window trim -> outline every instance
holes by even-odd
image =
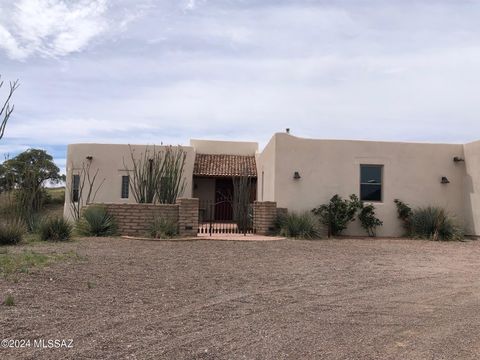
[[[383,203],[384,201],[384,177],[385,165],[383,164],[373,164],[361,163],[359,167],[360,174],[359,179],[359,199],[364,202],[369,203]],[[365,167],[373,167],[377,168],[378,166],[381,170],[380,177],[380,182],[378,183],[366,183],[362,182],[362,168]],[[370,186],[374,185],[376,186],[380,186],[380,200],[363,200],[362,197],[362,186],[364,186],[365,185]]]

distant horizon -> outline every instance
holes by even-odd
[[[381,141],[464,144],[480,139],[480,114],[476,84],[480,82],[480,22],[480,4],[469,1],[401,1],[305,0],[259,1],[181,0],[176,2],[144,0],[87,0],[78,3],[64,0],[20,0],[16,2],[0,2],[0,74],[5,81],[20,79],[20,87],[12,99],[16,107],[0,145],[0,156],[13,156],[28,148],[42,148],[51,153],[60,168],[65,169],[66,145],[72,143],[91,143],[186,144],[190,138],[258,142],[262,148],[273,134],[291,128],[294,136],[335,140]],[[5,97],[5,87],[0,90],[0,101]]]

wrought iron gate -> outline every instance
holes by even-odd
[[[199,224],[198,233],[207,235],[218,234],[248,234],[254,232],[251,215],[249,213],[249,219],[242,221],[235,220],[235,215],[231,203],[227,199],[222,201],[200,201],[199,208]],[[238,224],[246,224],[240,226]]]

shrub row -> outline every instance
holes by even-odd
[[[277,219],[276,227],[280,235],[293,238],[311,239],[320,237],[320,227],[322,226],[328,230],[328,236],[337,236],[347,229],[348,225],[358,218],[362,227],[370,237],[376,236],[376,229],[384,224],[376,215],[374,205],[361,202],[356,195],[352,195],[347,199],[343,199],[338,194],[331,198],[328,204],[324,204],[312,210],[312,213],[290,213]],[[406,204],[399,200],[395,200],[399,218],[402,222],[408,237],[445,241],[450,240],[461,240],[464,236],[464,232],[461,226],[443,209],[439,207],[425,207],[413,209]]]

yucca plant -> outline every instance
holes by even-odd
[[[22,241],[24,235],[26,230],[24,223],[20,220],[10,220],[4,223],[0,223],[0,245],[13,245],[17,244]]]
[[[150,225],[148,233],[150,237],[158,239],[162,239],[171,238],[177,235],[178,231],[177,223],[173,221],[163,218],[155,218],[153,222]]]
[[[79,235],[86,236],[104,237],[116,235],[117,231],[117,225],[114,217],[110,215],[104,207],[100,206],[90,206],[84,210],[82,215],[80,219],[76,225],[76,229]]]
[[[308,212],[298,214],[296,213],[290,213],[284,216],[278,217],[276,225],[279,230],[279,235],[291,238],[304,239],[315,239],[320,238],[320,233],[319,224],[316,218],[309,212]]]
[[[38,233],[41,240],[46,241],[66,241],[70,239],[72,234],[73,228],[70,222],[61,217],[54,217],[52,218],[47,218],[41,222],[38,228]]]
[[[429,206],[429,207],[415,209],[410,216],[409,221],[411,235],[414,237],[439,241],[460,240],[464,238],[464,233],[462,229],[448,213],[442,208]]]

